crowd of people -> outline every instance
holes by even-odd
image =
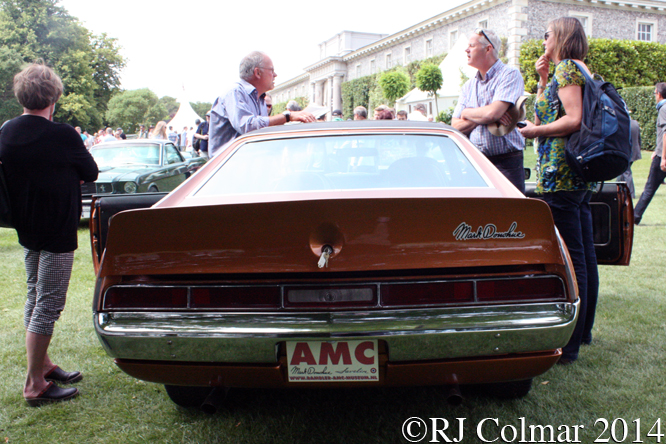
[[[193,127],[184,126],[181,132],[176,131],[172,126],[167,126],[166,121],[160,121],[154,126],[151,125],[147,131],[145,125],[141,124],[136,134],[136,139],[145,139],[149,138],[156,139],[167,139],[173,142],[178,147],[180,151],[185,151],[191,149],[195,132]],[[77,126],[74,128],[80,136],[86,148],[89,149],[98,144],[102,143],[118,141],[127,139],[127,135],[124,133],[123,129],[119,127],[115,130],[110,127],[103,128],[91,135],[86,131],[82,131],[81,127]],[[195,124],[198,126],[201,122],[198,118]]]

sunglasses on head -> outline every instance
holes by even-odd
[[[496,49],[494,45],[491,40],[482,28],[476,28],[478,29],[474,32],[478,35],[482,35],[489,43],[494,49]]]

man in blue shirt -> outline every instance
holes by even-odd
[[[469,65],[478,69],[478,73],[464,85],[452,118],[452,126],[467,135],[470,139],[486,156],[521,192],[525,193],[523,158],[524,138],[515,128],[503,136],[497,136],[491,133],[487,126],[495,121],[507,126],[512,120],[507,112],[524,93],[524,82],[518,69],[506,66],[499,59],[498,54],[501,42],[496,33],[489,30],[478,28],[470,38],[466,51]]]
[[[264,99],[266,92],[274,89],[274,80],[276,76],[273,63],[267,55],[261,52],[253,52],[241,60],[240,69],[240,81],[235,84],[233,88],[224,95],[217,98],[211,109],[208,146],[208,151],[211,158],[220,153],[223,145],[241,135],[253,130],[268,126],[281,125],[291,121],[297,121],[307,123],[315,121],[315,117],[310,113],[303,111],[288,111],[269,117]]]

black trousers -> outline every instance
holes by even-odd
[[[521,193],[525,194],[525,182],[524,159],[523,151],[516,151],[508,153],[492,156],[486,156],[508,180],[512,182]]]
[[[634,212],[635,224],[639,224],[646,209],[660,185],[661,185],[666,177],[666,172],[662,171],[660,167],[661,160],[661,156],[655,156],[652,160],[646,184],[643,192],[640,197],[638,202],[635,206]]]

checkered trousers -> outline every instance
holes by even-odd
[[[60,253],[53,253],[45,251],[36,251],[24,248],[24,254],[27,278],[27,298],[24,311],[24,324],[27,331],[38,334],[51,336],[53,334],[54,324],[59,318],[61,313],[65,306],[67,292],[73,264],[74,252]]]

